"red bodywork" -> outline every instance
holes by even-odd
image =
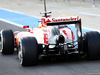
[[[41,19],[41,25],[40,23],[39,27],[29,28],[29,26],[25,26],[22,28],[28,28],[28,30],[26,31],[22,31],[20,32],[16,31],[18,32],[14,32],[15,38],[15,43],[17,46],[18,47],[19,46],[19,42],[21,38],[26,37],[35,37],[37,39],[38,43],[45,44],[49,44],[48,39],[51,35],[51,31],[53,27],[56,27],[54,26],[47,26],[47,23],[50,22],[57,22],[66,21],[70,21],[75,20],[75,21],[79,19],[78,15],[77,17],[71,17],[57,18],[49,18],[51,17],[44,18],[46,17],[42,18]],[[73,31],[68,27],[63,28],[59,29],[61,33],[65,38],[66,39],[76,40],[75,39],[75,37]]]

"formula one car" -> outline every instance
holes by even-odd
[[[36,65],[38,63],[38,59],[43,57],[52,56],[58,56],[74,54],[78,54],[78,55],[86,57],[88,59],[100,59],[100,36],[99,32],[95,31],[87,32],[82,35],[81,23],[81,19],[77,16],[72,17],[68,17],[52,18],[47,15],[47,11],[45,14],[45,17],[42,17],[40,23],[39,27],[31,28],[28,27],[30,26],[23,26],[23,28],[27,28],[29,30],[25,31],[17,31],[13,33],[13,31],[11,30],[2,30],[1,33],[2,51],[1,53],[4,54],[12,54],[14,52],[14,48],[17,48],[18,52],[18,55],[20,62],[21,65],[24,66]],[[77,36],[75,39],[75,35],[73,31],[68,26],[71,25],[75,25],[76,30],[76,34]]]

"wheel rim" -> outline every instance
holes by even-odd
[[[2,30],[1,33],[1,45],[2,49],[1,47],[1,53],[3,49],[3,39]]]
[[[24,63],[23,62],[23,54],[22,49],[22,45],[20,44],[18,53],[18,57],[20,61],[20,64]]]

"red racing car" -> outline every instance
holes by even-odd
[[[52,18],[48,16],[47,17],[47,13],[45,13],[45,17],[42,17],[40,22],[39,27],[33,28],[29,28],[29,26],[23,26],[23,28],[27,28],[27,31],[17,31],[13,33],[13,31],[11,30],[2,30],[1,33],[2,51],[1,53],[4,54],[12,54],[14,52],[14,48],[16,48],[18,52],[18,55],[20,62],[21,65],[24,66],[36,65],[38,63],[38,59],[43,57],[52,56],[60,56],[67,55],[65,56],[72,54],[78,54],[78,55],[86,57],[88,59],[100,59],[100,36],[99,32],[95,31],[87,32],[82,35],[81,23],[81,19],[77,16],[73,17],[68,17]],[[70,25],[74,25],[76,29],[76,33],[77,37],[75,39],[75,35],[73,31],[68,26]]]

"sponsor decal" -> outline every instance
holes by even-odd
[[[45,22],[57,22],[70,21],[75,21],[79,20],[79,16],[74,16],[76,17],[65,17],[53,18],[47,18],[46,17]]]

